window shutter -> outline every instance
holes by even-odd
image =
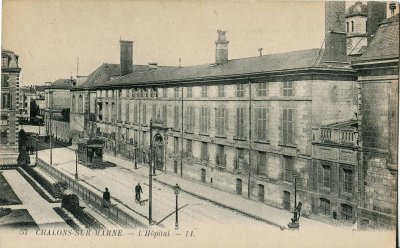
[[[196,107],[192,107],[192,130],[194,130],[197,128],[195,127],[196,121]]]
[[[210,128],[210,118],[211,120],[210,115],[210,109],[208,108],[206,108],[206,131],[208,132]]]
[[[224,124],[224,129],[223,131],[226,136],[229,132],[228,133],[229,128],[229,124],[228,126],[229,121],[229,117],[228,112],[229,114],[228,108],[226,108],[224,109],[225,113]]]
[[[283,109],[282,125],[282,129],[283,143],[286,144],[287,142],[287,109]]]
[[[215,111],[215,131],[218,135],[219,133],[219,123],[218,116],[219,108],[216,108]]]

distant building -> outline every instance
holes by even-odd
[[[59,79],[51,83],[46,83],[44,89],[45,87],[45,114],[44,123],[45,121],[46,134],[51,135],[55,138],[64,141],[70,141],[69,118],[69,114],[71,102],[70,97],[70,90],[77,86],[76,80],[72,79]]]
[[[33,113],[31,113],[32,108],[31,104],[35,104],[36,105],[38,109],[36,114],[42,117],[44,116],[45,102],[45,90],[43,86],[25,86],[20,88],[20,93],[19,112],[20,120],[25,122],[29,122],[31,117],[32,117]]]
[[[17,165],[18,149],[18,135],[19,129],[18,125],[19,93],[19,74],[21,69],[18,65],[18,56],[13,51],[2,49],[1,84],[1,113],[0,153],[0,166],[11,165]]]

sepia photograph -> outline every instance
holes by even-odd
[[[242,248],[271,247],[398,247],[399,27],[399,1],[393,1],[173,0],[68,0],[2,0],[1,36],[0,235],[0,248],[49,247],[238,247]]]

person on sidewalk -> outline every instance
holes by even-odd
[[[137,200],[140,204],[141,199],[141,195],[139,194],[143,193],[142,188],[140,184],[141,183],[138,183],[135,188],[135,194],[136,202]]]
[[[109,192],[107,187],[106,186],[105,191],[103,194],[103,207],[109,208],[110,202],[110,192]]]

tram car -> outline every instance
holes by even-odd
[[[104,141],[100,139],[87,139],[79,141],[78,144],[78,162],[90,168],[102,168],[115,166],[115,164],[103,160],[103,153]]]

